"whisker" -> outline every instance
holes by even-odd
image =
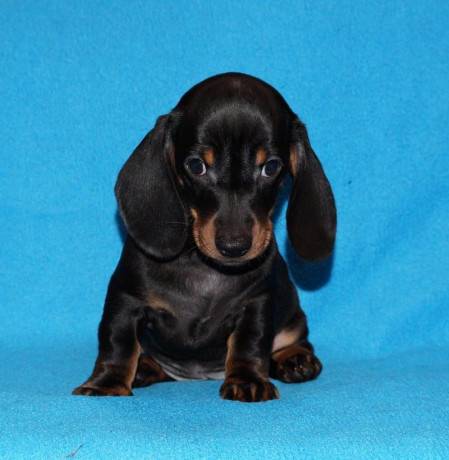
[[[189,224],[190,223],[182,222],[178,222],[172,221],[174,222],[166,222],[166,224],[181,225],[188,226]]]
[[[189,249],[188,249],[186,253],[188,254],[191,253],[195,248],[196,250],[196,245],[194,245]]]

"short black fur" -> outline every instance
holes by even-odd
[[[170,113],[161,117],[124,165],[117,180],[116,193],[121,215],[129,232],[118,266],[111,278],[99,331],[99,354],[91,377],[72,393],[87,395],[132,395],[132,388],[174,379],[225,378],[219,394],[224,398],[248,402],[270,400],[279,396],[269,376],[288,382],[303,382],[317,377],[322,367],[308,339],[307,323],[285,263],[277,248],[270,219],[279,189],[287,173],[293,177],[293,187],[287,213],[288,234],[294,249],[304,260],[319,260],[332,253],[336,229],[336,213],[332,191],[318,159],[311,148],[305,127],[276,90],[262,81],[244,74],[230,73],[210,78],[190,89]]]

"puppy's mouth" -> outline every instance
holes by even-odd
[[[221,264],[233,266],[242,264],[257,258],[263,254],[269,245],[272,237],[272,223],[268,216],[265,222],[255,219],[250,236],[243,241],[239,239],[234,240],[230,237],[226,238],[226,245],[217,243],[221,240],[216,238],[217,233],[215,222],[215,217],[205,219],[201,219],[196,212],[192,211],[193,219],[192,232],[197,247],[205,256],[221,263]],[[222,231],[221,233],[227,234]]]

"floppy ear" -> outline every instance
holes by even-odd
[[[169,163],[168,152],[171,147],[171,137],[168,126],[169,115],[165,115],[158,118],[154,128],[146,136],[134,151],[121,170],[115,187],[115,191],[121,215],[132,238],[144,251],[157,258],[164,259],[172,258],[179,254],[185,243],[187,235],[187,215],[182,201],[179,195],[172,168]]]
[[[320,162],[311,148],[306,128],[299,119],[295,119],[293,123],[292,143],[290,149],[290,172],[293,178],[293,185],[287,212],[287,227],[290,240],[293,247],[297,254],[306,261],[314,262],[324,258],[332,252],[334,246],[336,231],[336,209],[333,194],[329,183],[325,175]]]

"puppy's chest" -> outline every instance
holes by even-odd
[[[177,354],[187,354],[194,349],[196,354],[201,348],[219,347],[226,347],[226,341],[241,310],[242,294],[236,286],[225,278],[215,274],[196,276],[191,273],[173,283],[173,280],[153,286],[145,293],[146,316],[148,320],[147,327],[151,335],[154,344],[162,350]]]

